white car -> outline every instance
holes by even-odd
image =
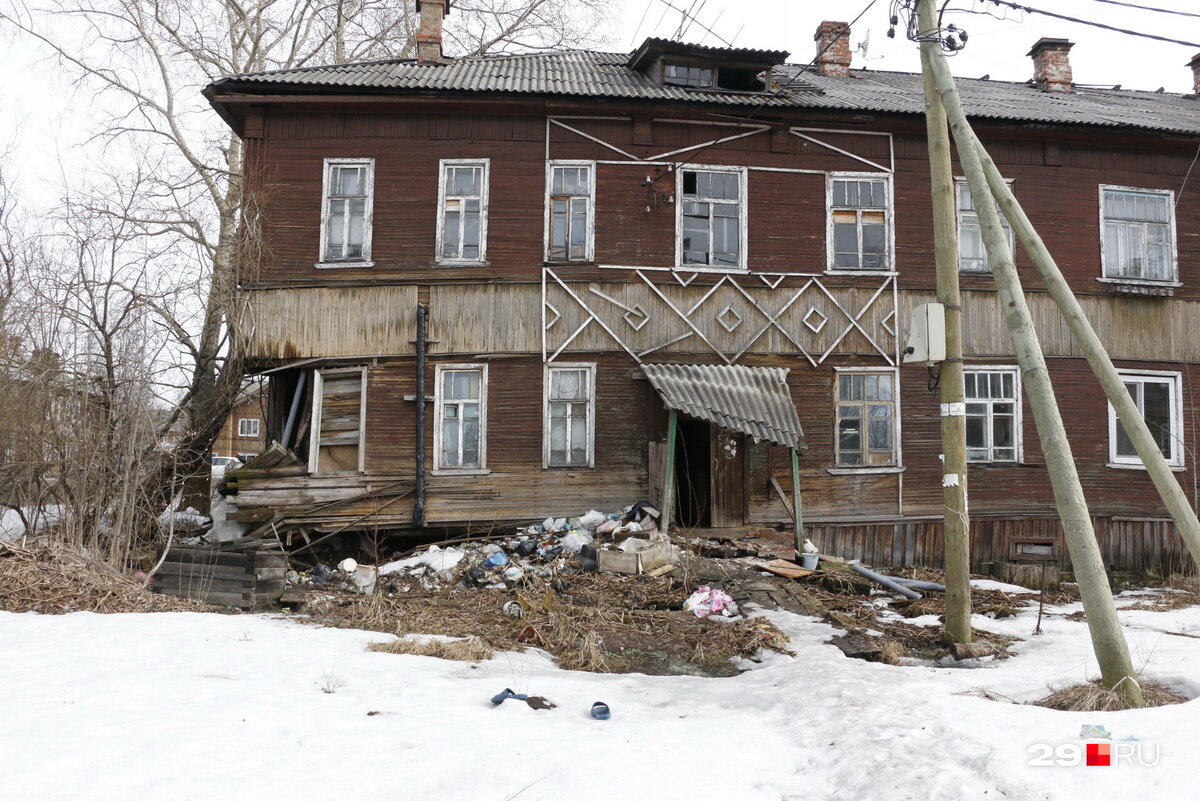
[[[235,457],[212,455],[212,472],[213,476],[222,476],[228,470],[235,470],[243,466],[243,462]]]

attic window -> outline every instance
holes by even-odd
[[[664,66],[664,75],[663,80],[664,84],[702,88],[710,88],[716,85],[714,68],[705,66],[689,66],[669,63]]]

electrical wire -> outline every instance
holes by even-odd
[[[770,101],[779,97],[798,81],[801,75],[817,64],[821,57],[842,38],[846,36],[850,30],[879,0],[870,0],[860,13],[846,26],[834,36],[830,40],[809,63],[805,64],[792,76],[778,86],[775,91],[765,98],[748,114],[738,119],[732,130],[736,131],[753,120],[767,105]],[[652,184],[678,172],[679,169],[690,163],[698,156],[714,144],[710,144],[696,150],[687,158],[674,164],[660,175],[653,178]],[[659,0],[670,5],[669,0]]]
[[[1200,18],[1200,13],[1189,12],[1163,8],[1146,6],[1127,2],[1122,2],[1122,0],[1091,0],[1094,2],[1104,3],[1133,9],[1161,13],[1196,18]]]
[[[1047,16],[1058,19],[1107,30],[1143,38],[1200,48],[1200,43],[1140,32],[1092,21],[1018,4],[1007,0],[985,0],[995,5],[1012,8],[1020,11]]]

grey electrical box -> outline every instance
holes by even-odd
[[[929,363],[945,361],[946,356],[945,315],[943,303],[928,303],[915,307],[912,311],[908,333],[908,339],[902,361],[907,362],[925,362]]]

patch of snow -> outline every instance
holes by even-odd
[[[1196,794],[1192,745],[1200,736],[1200,702],[1127,712],[1069,713],[975,697],[980,690],[1024,702],[1098,674],[1085,624],[1061,617],[1071,606],[1050,608],[1041,636],[1031,637],[1037,607],[1001,620],[973,619],[980,629],[1021,637],[1011,659],[979,661],[969,667],[918,664],[896,667],[846,658],[827,640],[839,630],[817,619],[774,610],[762,614],[789,634],[796,658],[769,652],[745,674],[722,679],[581,673],[558,669],[542,651],[502,652],[481,665],[364,650],[389,634],[303,625],[274,616],[181,613],[44,615],[0,613],[0,636],[7,665],[4,714],[0,716],[0,783],[4,797],[29,801],[119,801],[146,796],[188,801],[261,799],[387,801],[400,797],[463,801],[488,798],[596,800],[639,798],[736,801],[831,799],[879,801],[989,799],[1072,801],[1083,798],[1190,798]],[[1194,695],[1200,688],[1200,638],[1167,636],[1164,631],[1200,631],[1200,607],[1164,612],[1124,611],[1119,614],[1136,664],[1147,676]],[[1029,767],[1031,745],[1077,744],[1083,724],[1103,725],[1120,740],[1159,746],[1162,756],[1156,767]],[[550,699],[558,708],[539,712],[512,698],[496,706],[489,699],[505,688]],[[387,756],[355,761],[350,775],[318,767],[339,753]],[[271,762],[231,757],[230,743],[250,743]],[[719,732],[716,747],[663,747],[696,742],[698,732]],[[597,722],[587,712],[597,699],[611,706],[612,719]]]
[[[988,579],[974,579],[969,582],[973,588],[984,590],[996,590],[1011,594],[1023,594],[1038,593],[1038,590]]]

